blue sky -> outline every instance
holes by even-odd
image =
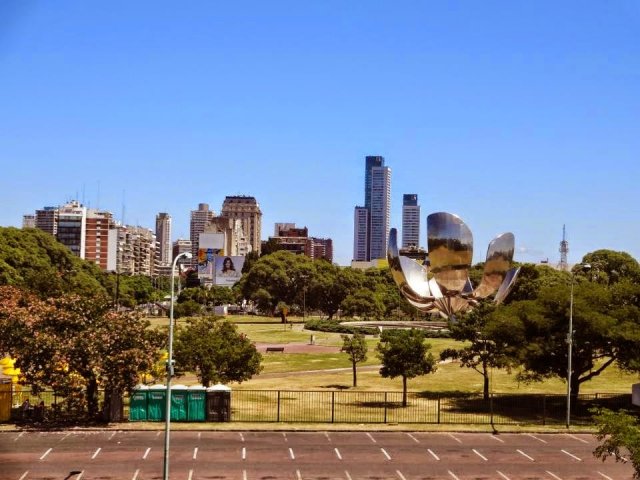
[[[189,212],[203,201],[219,212],[225,195],[255,195],[263,210],[263,239],[272,234],[274,222],[294,222],[307,227],[313,236],[334,238],[335,261],[346,265],[352,257],[353,207],[364,202],[364,156],[383,155],[392,170],[392,226],[400,228],[402,193],[418,193],[424,219],[430,212],[447,211],[460,215],[475,233],[476,261],[480,261],[492,236],[510,229],[516,236],[517,260],[558,262],[562,227],[566,223],[572,264],[591,251],[602,248],[626,251],[640,260],[640,210],[638,206],[640,147],[640,5],[637,1],[513,2],[361,1],[283,2],[56,1],[2,0],[0,10],[0,226],[20,226],[22,215],[46,205],[57,205],[75,197],[91,206],[111,210],[120,221],[125,203],[125,223],[153,227],[156,212],[168,211],[174,219],[174,237],[188,237]]]

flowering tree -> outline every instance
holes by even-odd
[[[1,286],[0,291],[0,330],[6,333],[0,339],[0,350],[16,358],[16,367],[21,369],[23,383],[30,384],[35,394],[44,389],[51,388],[55,393],[68,399],[67,407],[71,410],[85,412],[93,419],[98,412],[98,389],[104,388],[106,407],[112,399],[118,398],[137,383],[140,373],[151,368],[164,341],[158,332],[148,329],[148,322],[131,312],[113,312],[111,303],[104,297],[83,297],[68,295],[52,299],[42,300],[29,293],[11,286]]]

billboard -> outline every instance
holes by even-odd
[[[216,285],[227,286],[231,286],[239,280],[242,274],[241,273],[245,258],[244,256],[231,256],[217,255],[215,258],[215,263],[214,282]]]
[[[224,245],[225,237],[223,233],[200,233],[199,237],[197,265],[198,273],[198,278],[213,282],[215,257],[218,254],[224,254]]]

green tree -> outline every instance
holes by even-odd
[[[0,330],[4,332],[0,339],[0,350],[8,353],[16,359],[16,367],[20,368],[25,383],[30,384],[35,393],[51,387],[57,395],[77,400],[76,407],[94,418],[98,412],[98,388],[104,388],[107,394],[107,401],[121,396],[124,391],[129,390],[138,382],[139,374],[151,368],[157,357],[159,348],[165,340],[157,332],[148,328],[149,322],[142,319],[134,312],[114,312],[110,300],[105,297],[83,297],[68,295],[44,301],[25,291],[6,286],[0,288]]]
[[[581,280],[574,287],[572,373],[571,391],[576,396],[582,384],[601,374],[605,369],[615,363],[623,369],[636,370],[640,367],[637,360],[640,356],[640,308],[632,304],[621,305],[616,302],[613,290],[601,284]],[[554,288],[542,288],[537,299],[515,302],[496,313],[497,321],[503,333],[503,338],[516,354],[517,361],[525,368],[519,376],[524,381],[537,381],[552,377],[565,379],[567,375],[567,340],[570,309],[570,285]]]
[[[181,371],[193,371],[204,386],[208,386],[212,383],[242,382],[249,379],[260,372],[262,357],[250,340],[243,334],[239,333],[235,325],[229,322],[213,317],[207,317],[199,319],[189,319],[186,327],[179,329],[176,336],[175,349],[176,366]]]
[[[301,255],[296,255],[288,251],[280,250],[268,255],[262,256],[242,278],[239,282],[239,290],[244,297],[257,303],[262,310],[274,315],[278,304],[282,302],[291,307],[296,306],[301,310],[303,297],[303,285],[312,279],[314,272],[313,260]]]
[[[381,377],[392,379],[401,376],[403,385],[403,394],[402,403],[403,407],[407,407],[407,380],[419,376],[436,372],[436,362],[432,354],[428,351],[432,346],[424,342],[425,338],[424,332],[416,329],[408,330],[384,330],[377,348],[377,354],[382,363],[380,371]]]
[[[344,313],[349,316],[357,316],[368,321],[369,319],[376,320],[382,318],[385,310],[385,306],[380,297],[367,288],[363,287],[348,296],[342,302],[341,307]]]
[[[52,235],[36,229],[19,229],[11,227],[5,228],[0,226],[0,285],[12,285],[28,290],[37,294],[42,298],[54,297],[69,293],[91,296],[105,292],[103,281],[105,275],[99,269],[96,265],[74,256],[68,248],[57,241]]]
[[[594,417],[598,430],[596,437],[600,443],[593,453],[596,458],[600,458],[604,461],[611,456],[618,462],[630,462],[634,470],[633,479],[640,479],[640,422],[637,416],[632,415],[625,411],[615,412],[605,409],[601,409]]]
[[[513,356],[497,333],[491,323],[491,315],[497,307],[491,302],[482,302],[478,307],[459,317],[459,321],[450,325],[451,336],[456,340],[463,342],[459,348],[447,348],[440,353],[441,360],[451,359],[460,361],[460,367],[470,368],[483,376],[483,396],[485,400],[489,399],[490,368],[509,368],[513,362]]]
[[[343,344],[341,351],[347,354],[352,364],[353,380],[353,387],[357,387],[357,364],[367,360],[368,347],[364,335],[356,332],[354,335],[342,335]]]

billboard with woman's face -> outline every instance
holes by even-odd
[[[240,278],[242,269],[244,263],[245,257],[241,256],[223,256],[217,255],[215,259],[214,284],[230,286],[237,282]]]

